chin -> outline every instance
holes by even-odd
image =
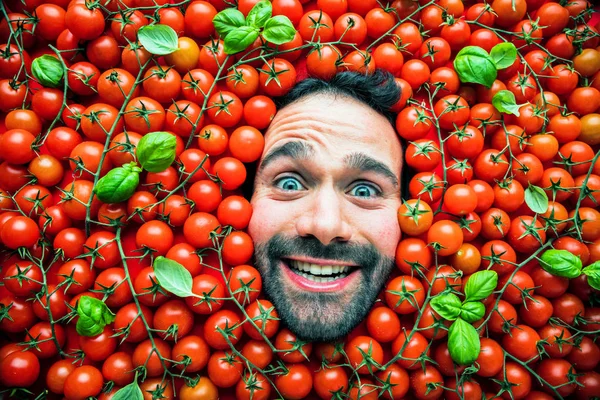
[[[297,281],[284,262],[285,258],[274,254],[269,254],[268,245],[256,245],[255,264],[263,278],[263,293],[274,305],[283,324],[301,340],[309,342],[330,342],[343,338],[365,319],[383,288],[394,266],[394,259],[380,255],[372,250],[369,256],[371,263],[358,264],[362,266],[346,277],[351,281],[335,290],[321,291],[304,289]]]

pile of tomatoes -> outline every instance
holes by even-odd
[[[600,113],[600,37],[590,1],[504,0],[473,1],[271,0],[272,15],[286,15],[297,30],[292,41],[276,46],[260,37],[238,54],[227,54],[212,22],[218,12],[233,6],[224,0],[169,2],[165,0],[9,0],[0,4],[0,375],[4,398],[195,399],[378,399],[542,399],[565,398],[589,399],[600,396],[600,296],[585,274],[573,279],[552,275],[539,265],[542,252],[553,247],[577,255],[584,266],[600,261]],[[275,307],[261,295],[261,276],[251,262],[254,246],[245,230],[253,211],[241,189],[264,148],[263,134],[277,110],[273,98],[287,93],[297,80],[310,76],[328,79],[341,70],[372,73],[376,67],[390,71],[403,92],[395,107],[397,132],[406,142],[405,165],[412,170],[407,199],[397,213],[403,236],[398,246],[395,271],[366,320],[340,343],[304,343],[279,323]],[[454,364],[447,347],[447,323],[429,305],[434,296],[451,291],[461,295],[470,275],[485,268],[498,272],[497,290],[483,301],[486,315],[474,324],[480,335],[481,354],[471,366]],[[99,179],[113,169],[136,161],[136,145],[144,135],[160,130],[176,136],[176,160],[163,172],[142,172],[135,194],[122,203],[101,203],[93,190]],[[492,86],[461,82],[452,61],[466,45],[490,50],[505,41],[519,48],[515,62],[500,71]],[[205,300],[165,292],[156,279],[152,263],[160,255],[181,264],[193,278],[192,292]],[[138,42],[137,30],[152,24],[167,25],[178,34],[178,51],[162,56],[153,55]],[[102,301],[114,316],[95,337],[78,333],[79,301],[84,296]],[[56,87],[42,86],[32,73],[32,62],[45,54],[60,60],[64,77]],[[503,89],[514,94],[517,112],[500,112],[492,99]],[[237,0],[237,8],[246,16],[259,0]]]

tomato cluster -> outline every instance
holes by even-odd
[[[396,0],[389,4],[372,0],[271,0],[272,16],[286,16],[296,30],[293,39],[277,46],[260,36],[241,51],[230,55],[212,20],[231,5],[223,0],[169,2],[165,0],[9,0],[0,4],[0,282],[0,385],[8,398],[34,398],[44,391],[49,398],[188,399],[359,399],[467,399],[498,398],[513,399],[592,398],[600,395],[600,313],[599,276],[581,275],[572,279],[549,273],[540,262],[541,253],[551,248],[574,253],[585,267],[600,261],[600,37],[590,1],[504,0]],[[397,220],[404,235],[397,247],[396,268],[366,320],[339,343],[305,343],[280,324],[276,308],[261,295],[262,277],[250,262],[255,247],[245,231],[253,211],[241,189],[264,148],[263,134],[277,111],[273,98],[286,94],[298,80],[311,76],[327,80],[342,70],[368,74],[378,68],[390,71],[403,93],[394,107],[398,135],[406,142],[404,163],[411,176]],[[451,292],[462,296],[471,275],[482,270],[494,270],[499,277],[494,293],[483,300],[483,317],[473,323],[480,336],[480,354],[472,365],[458,365],[449,354],[448,322],[431,307],[432,297]],[[94,190],[100,179],[113,169],[138,161],[136,146],[145,135],[162,130],[176,138],[175,161],[163,171],[143,171],[132,197],[120,203],[101,203]],[[491,86],[463,81],[452,60],[468,45],[488,51],[507,41],[519,50],[513,63],[500,69]],[[170,293],[160,285],[152,264],[159,256],[180,264],[192,278],[192,297]],[[165,24],[177,34],[177,52],[151,53],[138,39],[140,29]],[[79,307],[83,296],[105,303],[107,319],[94,336],[83,333],[77,320],[95,320]],[[60,61],[54,86],[49,70],[37,72],[31,63],[46,55]],[[237,9],[247,17],[259,0],[237,0]],[[514,103],[498,105],[498,93],[514,96]]]

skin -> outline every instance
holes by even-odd
[[[283,322],[301,339],[327,341],[345,336],[365,317],[385,283],[393,267],[395,251],[401,235],[396,214],[401,204],[400,191],[400,173],[402,166],[402,149],[394,129],[387,119],[363,103],[344,95],[312,94],[279,110],[265,135],[265,146],[256,175],[252,199],[253,215],[249,225],[249,232],[255,244],[256,265],[263,276],[264,290],[276,307]],[[359,273],[344,287],[328,292],[311,291],[301,288],[284,273],[282,259],[308,260],[319,265],[336,264],[354,265]],[[275,159],[272,155],[284,145],[288,148],[305,149],[294,154],[290,151]],[[363,163],[361,168],[352,167],[348,161],[370,158],[379,163]],[[362,157],[350,156],[355,153],[362,153]]]

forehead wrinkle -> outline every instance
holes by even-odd
[[[402,167],[402,152],[399,139],[394,128],[386,118],[362,103],[346,96],[333,96],[329,94],[317,94],[317,95],[301,99],[280,109],[265,133],[265,146],[263,150],[263,158],[274,148],[286,142],[297,140],[307,141],[316,145],[315,149],[318,154],[322,150],[329,152],[353,148],[365,151],[372,156],[378,155],[391,170],[399,174]]]
[[[357,131],[357,126],[343,120],[333,119],[325,115],[317,115],[300,112],[287,115],[282,117],[274,124],[272,124],[267,135],[272,137],[276,137],[291,131],[301,136],[312,133],[329,134],[339,134],[340,130],[346,132],[352,130]]]
[[[265,136],[269,136],[279,130],[281,125],[291,125],[294,130],[297,124],[314,131],[325,133],[339,133],[340,129],[344,131],[354,131],[360,133],[372,126],[375,121],[389,123],[387,119],[363,103],[351,97],[341,94],[319,93],[313,96],[302,98],[286,106],[278,111]],[[339,112],[341,106],[345,112]],[[318,104],[324,102],[327,104]]]

